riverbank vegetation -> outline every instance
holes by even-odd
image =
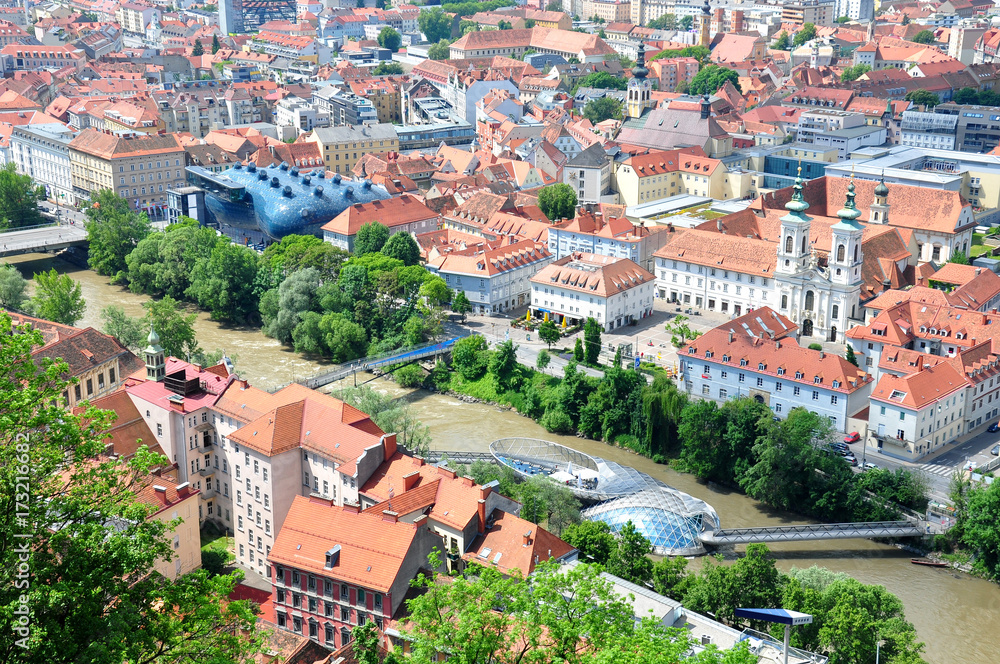
[[[1000,582],[1000,522],[996,519],[1000,511],[1000,482],[993,479],[992,483],[976,482],[964,477],[956,477],[952,484],[951,498],[955,508],[955,525],[943,535],[939,535],[935,540],[936,548],[948,554],[968,561],[973,572],[995,582]]]
[[[906,470],[891,471],[876,469],[856,474],[841,457],[830,452],[825,444],[835,436],[826,420],[802,408],[794,409],[785,420],[776,420],[768,407],[749,398],[733,399],[720,406],[713,401],[689,400],[670,379],[659,375],[650,384],[640,372],[609,366],[601,379],[587,375],[572,361],[559,379],[516,362],[516,346],[508,340],[490,349],[481,336],[460,339],[454,346],[450,373],[440,364],[424,383],[431,387],[513,407],[554,434],[576,434],[624,447],[660,462],[669,462],[701,479],[736,489],[773,508],[795,512],[826,521],[876,521],[900,519],[901,508],[920,510],[926,506],[925,488],[917,476]]]

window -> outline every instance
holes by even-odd
[[[243,521],[243,519],[242,515],[238,515],[238,528],[241,532],[244,528]]]
[[[236,493],[237,505],[243,506],[242,505],[242,492],[238,489]]]
[[[278,612],[277,617],[278,627],[285,628],[287,624],[287,619],[286,614],[282,612]]]
[[[775,391],[782,391],[782,383],[779,381],[775,383]]]
[[[755,380],[757,380],[757,387],[762,387],[763,385],[763,378],[759,377]]]
[[[374,594],[374,608],[379,611],[383,610],[382,609],[382,594]]]
[[[163,435],[162,426],[163,425],[158,423],[157,426],[157,436],[159,437]]]
[[[745,382],[745,374],[743,373],[739,373],[738,376],[738,381],[742,383],[743,382]]]
[[[253,463],[254,474],[258,474],[259,472],[259,462],[256,460],[254,460]]]
[[[302,621],[300,617],[295,616],[293,619],[293,631],[297,633],[301,633],[302,629]]]
[[[817,400],[819,399],[819,391],[814,390],[813,392],[812,390],[812,400],[816,401]]]
[[[795,396],[799,396],[801,391],[799,386],[794,386],[793,389],[793,395]]]
[[[782,412],[782,406],[779,402],[774,405],[774,411],[778,413]]]
[[[241,479],[241,471],[239,466],[237,465],[235,468],[235,476],[237,480]]]
[[[838,396],[836,395],[832,395],[831,398],[831,403],[832,405],[836,405],[838,402]]]
[[[341,607],[340,614],[340,621],[344,623],[350,623],[350,613],[351,615],[350,609],[345,607]]]
[[[263,481],[266,482],[268,481],[268,469],[264,468],[262,473],[263,477]]]
[[[719,393],[719,397],[720,399],[724,399],[728,397],[728,393],[727,389],[723,388],[720,388]]]
[[[306,470],[303,474],[303,485],[308,487],[310,483],[309,480],[309,474]]]

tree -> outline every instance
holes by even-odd
[[[463,290],[457,290],[455,295],[453,298],[450,306],[452,311],[462,317],[462,322],[465,323],[467,314],[472,310],[471,303]]]
[[[582,88],[591,88],[621,90],[627,89],[627,80],[623,78],[612,76],[610,73],[603,72],[593,72],[581,78],[577,85]]]
[[[211,48],[211,52],[214,56],[221,49],[221,45],[217,34],[213,36]]]
[[[314,268],[307,268],[293,273],[283,280],[279,287],[268,292],[262,300],[261,307],[262,316],[266,316],[263,329],[264,334],[287,344],[292,342],[292,334],[306,312],[318,310],[317,294],[320,284],[319,272]],[[273,312],[265,312],[265,301],[269,302],[274,298]]]
[[[855,80],[865,73],[871,70],[871,66],[866,64],[859,64],[845,68],[841,76],[841,82],[850,82]]]
[[[693,16],[686,15],[678,20],[678,25],[682,31],[689,31],[692,29],[694,18],[693,20]]]
[[[424,35],[428,42],[438,44],[442,41],[451,38],[453,19],[444,12],[441,7],[435,7],[425,11],[421,11],[418,18],[418,25],[420,30]]]
[[[841,16],[835,19],[835,23],[842,24],[843,24],[847,23],[851,21],[851,17],[844,15]]]
[[[26,292],[28,282],[14,266],[6,264],[0,267],[0,307],[10,310],[23,311],[28,303],[28,298]]]
[[[452,353],[453,367],[465,380],[475,380],[482,376],[487,369],[489,353],[487,343],[484,337],[480,335],[471,335],[458,340],[454,345]]]
[[[368,621],[366,623],[353,627],[351,631],[351,645],[353,652],[358,664],[381,664],[381,660],[379,656],[379,649],[380,635],[378,630],[374,621]]]
[[[577,196],[572,187],[563,182],[543,188],[538,195],[538,206],[549,220],[564,219],[571,219],[575,217],[577,201]]]
[[[561,539],[577,549],[589,561],[597,564],[606,565],[617,545],[615,538],[607,524],[600,521],[581,521],[566,528],[561,535]]]
[[[399,75],[404,73],[403,67],[400,63],[392,62],[382,62],[372,69],[372,75],[378,76],[387,75]]]
[[[793,47],[798,47],[816,38],[816,26],[812,23],[804,23],[801,29],[796,33],[792,43]]]
[[[649,540],[639,532],[630,519],[619,531],[615,548],[611,551],[606,568],[609,573],[636,584],[643,585],[651,579],[653,566],[652,560],[647,556],[653,551],[653,547]]]
[[[497,384],[498,391],[516,390],[519,386],[520,380],[520,367],[516,356],[517,346],[509,339],[497,345],[489,361],[488,369]]]
[[[193,326],[198,314],[184,314],[178,308],[179,303],[168,295],[158,301],[152,300],[144,302],[142,306],[147,311],[146,318],[149,324],[157,333],[166,355],[184,359],[190,354],[194,354],[198,347]]]
[[[950,263],[965,265],[969,265],[969,260],[968,256],[965,252],[961,251],[955,251],[951,256],[948,261]]]
[[[687,560],[681,556],[665,557],[654,563],[651,574],[651,582],[656,593],[678,600],[682,598],[691,579],[686,574]]]
[[[497,25],[497,29],[501,31],[506,30],[511,30],[513,27],[511,23],[505,20],[500,20]]]
[[[216,244],[229,241],[221,238],[214,229],[200,226],[193,219],[190,223],[179,223],[168,226],[166,233],[149,233],[128,255],[126,260],[129,289],[133,292],[159,296],[165,294],[175,298],[184,298],[186,290],[190,287],[192,274],[199,262],[209,259]]]
[[[31,301],[34,314],[38,317],[65,325],[74,326],[82,317],[86,307],[80,284],[67,275],[59,275],[54,268],[49,271],[35,274],[34,279],[36,284],[35,293]]]
[[[478,23],[471,20],[461,20],[459,30],[462,36],[471,32],[477,32],[481,30]]]
[[[385,26],[380,32],[377,39],[379,45],[384,48],[388,49],[394,53],[399,50],[402,44],[402,38],[399,32],[389,26]]]
[[[583,112],[584,117],[594,124],[602,122],[609,119],[621,119],[622,115],[622,103],[615,98],[606,96],[590,100],[585,106]]]
[[[192,56],[197,57],[204,55],[204,49],[200,39],[196,39],[193,45],[192,52]]]
[[[66,410],[62,395],[71,385],[61,377],[69,370],[65,362],[33,362],[32,349],[43,346],[42,334],[23,327],[16,331],[9,317],[0,313],[0,400],[4,405],[3,443],[0,447],[0,587],[0,604],[6,608],[0,621],[0,661],[28,664],[66,664],[82,662],[248,662],[261,650],[255,615],[247,602],[227,600],[242,574],[211,577],[201,569],[172,580],[157,573],[153,567],[174,557],[170,521],[151,517],[156,509],[142,503],[136,495],[155,481],[149,470],[170,463],[142,446],[129,460],[102,458],[112,417],[108,412],[89,407],[78,413]],[[31,621],[29,629],[13,610],[22,608]],[[24,483],[31,487],[30,497],[16,500]]]
[[[724,566],[709,558],[697,581],[692,583],[683,600],[684,605],[695,611],[712,613],[718,620],[731,625],[740,624],[735,615],[735,609],[741,607],[780,607],[784,581],[777,569],[766,544],[748,544],[744,555],[731,566]],[[758,629],[766,628],[766,623],[750,625]]]
[[[360,227],[355,238],[354,249],[355,256],[363,256],[370,253],[379,252],[389,239],[390,233],[387,227],[378,222],[369,222]]]
[[[695,339],[702,334],[691,329],[687,322],[690,318],[679,313],[669,323],[664,326],[666,332],[672,334],[671,341],[675,348],[681,348],[689,340]]]
[[[551,0],[546,6],[546,11],[563,11],[563,7],[562,0]]]
[[[538,334],[540,340],[546,343],[549,348],[561,338],[561,333],[552,321],[544,321],[539,327]]]
[[[790,39],[786,30],[782,30],[778,35],[775,41],[771,45],[771,49],[776,50],[786,51],[790,50]]]
[[[582,339],[577,337],[575,342],[573,354],[575,362],[585,362],[585,354]]]
[[[930,107],[934,107],[941,102],[937,94],[923,89],[916,89],[909,92],[904,96],[904,100],[911,101],[914,105]]]
[[[368,336],[366,330],[360,325],[341,313],[326,313],[319,322],[319,331],[324,334],[323,341],[330,357],[337,364],[361,357],[365,354],[368,346]]]
[[[967,105],[973,105],[978,104],[978,92],[975,88],[969,87],[965,87],[956,91],[953,95],[953,100],[956,104]]]
[[[450,58],[450,42],[446,39],[442,39],[428,48],[428,58],[432,60],[446,60]],[[421,16],[425,15],[421,12]]]
[[[936,40],[934,32],[930,30],[922,30],[912,37],[911,41],[920,44],[933,44]]]
[[[594,318],[588,318],[584,327],[585,361],[588,365],[596,365],[601,349],[601,337],[602,327]]]
[[[846,348],[846,352],[845,359],[852,364],[857,367],[859,366],[858,361],[852,346],[848,345]]]
[[[1000,579],[1000,524],[995,516],[1000,513],[1000,482],[995,481],[989,485],[966,487],[960,501],[956,501],[958,510],[956,529],[958,541],[975,554],[973,565],[976,570],[991,579]]]
[[[367,414],[381,430],[389,432],[397,432],[400,437],[399,442],[414,455],[425,456],[429,448],[431,440],[428,428],[413,415],[411,407],[407,402],[397,399],[392,395],[380,393],[366,386],[338,390],[334,396]]]
[[[137,354],[144,348],[148,329],[141,318],[134,318],[127,315],[122,307],[115,305],[111,305],[102,310],[101,317],[104,322],[103,331],[118,340],[121,345]]]
[[[551,360],[551,354],[545,350],[540,350],[537,356],[536,363],[536,367],[539,369],[544,369],[550,364]]]
[[[89,243],[88,262],[91,268],[102,275],[117,278],[127,269],[127,256],[152,230],[147,214],[130,209],[127,201],[109,189],[98,191],[94,204],[85,211],[88,220],[86,225]]]
[[[342,265],[350,256],[349,252],[334,246],[313,235],[303,235],[291,234],[284,237],[278,242],[273,243],[266,248],[262,257],[260,269],[276,274],[279,280],[285,276],[303,268],[317,268],[322,280],[336,280]],[[171,225],[167,230],[171,230],[177,225]]]
[[[191,285],[186,289],[185,294],[211,313],[214,320],[243,324],[252,323],[258,319],[259,311],[256,284],[260,256],[254,250],[242,245],[222,241],[214,246],[208,259],[199,260],[191,273]]]
[[[675,14],[664,14],[647,23],[647,27],[653,29],[675,30],[677,26],[677,19]]]
[[[728,81],[731,82],[737,91],[741,91],[739,83],[739,74],[734,70],[716,65],[707,65],[698,72],[690,83],[689,92],[694,95],[712,95]]]
[[[413,237],[409,232],[400,232],[391,235],[382,248],[381,251],[384,255],[401,260],[406,266],[418,265],[420,261],[420,249]]]
[[[45,189],[36,186],[31,176],[17,173],[15,163],[9,162],[0,169],[0,229],[15,228],[42,224],[46,222],[37,208],[38,199],[45,199]]]

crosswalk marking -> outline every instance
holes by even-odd
[[[921,464],[917,467],[922,471],[946,477],[950,477],[955,471],[955,467],[929,463],[927,464]]]

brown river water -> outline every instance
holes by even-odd
[[[846,573],[864,583],[883,585],[903,600],[907,618],[915,624],[920,639],[926,643],[925,659],[931,664],[1000,664],[1000,649],[990,641],[1000,630],[1000,589],[993,584],[945,569],[919,567],[910,563],[911,553],[863,539],[825,542],[770,544],[779,568],[819,566]],[[692,476],[681,474],[626,451],[594,441],[550,434],[532,421],[514,413],[479,404],[471,404],[421,390],[407,390],[380,379],[369,384],[411,402],[415,415],[430,427],[434,449],[486,451],[491,440],[509,436],[534,437],[558,442],[589,454],[630,465],[711,504],[718,513],[724,528],[807,523],[802,517],[775,512],[738,493],[698,483]],[[323,370],[320,364],[304,359],[255,330],[223,327],[200,312],[195,327],[201,347],[210,350],[219,348],[238,355],[237,372],[264,390]],[[141,303],[147,298],[109,284],[107,279],[58,258],[42,255],[29,255],[10,260],[27,276],[52,268],[69,274],[81,283],[88,307],[80,326],[101,327],[100,309],[115,303],[132,316],[142,316]]]

